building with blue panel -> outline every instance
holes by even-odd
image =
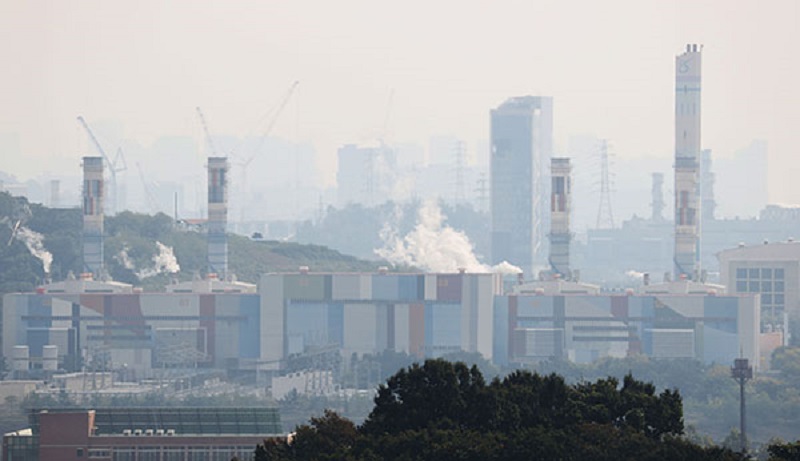
[[[687,294],[597,295],[508,295],[495,297],[494,312],[493,358],[496,363],[505,365],[529,363],[554,358],[561,358],[580,363],[590,362],[603,357],[626,357],[640,354],[655,358],[692,358],[708,363],[730,363],[741,354],[756,364],[759,353],[759,299],[754,296],[722,296],[711,293],[696,295]]]
[[[433,357],[456,351],[479,352],[490,359],[492,351],[491,334],[491,319],[492,301],[497,283],[493,274],[392,274],[383,272],[362,274],[302,273],[262,275],[260,286],[262,319],[273,320],[262,324],[262,355],[264,362],[273,364],[276,370],[289,355],[314,352],[315,348],[336,347],[343,356],[380,353],[386,350],[409,353],[421,357]]]
[[[48,346],[57,350],[57,370],[78,371],[85,367],[108,371],[125,370],[134,377],[149,377],[154,368],[202,368],[254,370],[260,354],[260,300],[257,294],[231,293],[188,293],[62,292],[55,290],[47,292],[45,287],[41,293],[8,294],[3,297],[2,326],[2,351],[4,356],[11,357],[16,347],[28,346],[29,362],[23,371],[42,369],[44,349]]]

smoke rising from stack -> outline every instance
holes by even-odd
[[[455,272],[462,269],[467,272],[476,273],[496,272],[501,273],[521,273],[521,269],[504,261],[493,268],[480,262],[475,254],[473,245],[464,233],[444,224],[445,217],[435,201],[429,200],[424,202],[418,211],[416,224],[413,230],[401,237],[392,223],[387,223],[379,234],[385,246],[375,250],[376,254],[394,265],[406,265],[413,266],[428,272]]]
[[[156,241],[156,245],[159,252],[152,257],[153,266],[136,272],[136,275],[140,280],[160,274],[165,273],[176,273],[180,271],[180,267],[174,254],[173,248]]]
[[[42,263],[43,269],[46,275],[50,273],[51,266],[53,259],[53,255],[48,251],[46,249],[43,242],[44,238],[43,235],[25,227],[19,227],[14,235],[16,239],[24,243],[32,255],[39,259]]]

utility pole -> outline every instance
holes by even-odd
[[[746,454],[747,450],[746,427],[745,385],[746,381],[753,377],[753,371],[751,366],[749,366],[748,359],[742,358],[734,359],[734,365],[731,369],[731,376],[739,382],[740,390],[740,448],[742,454]]]

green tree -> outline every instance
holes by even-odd
[[[800,440],[794,442],[788,443],[781,441],[772,441],[767,448],[770,457],[769,458],[770,461],[800,461]]]

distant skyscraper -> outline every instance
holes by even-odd
[[[698,192],[698,164],[701,153],[701,51],[697,45],[687,45],[686,52],[676,57],[675,140],[675,248],[674,262],[676,277],[684,276],[688,278],[696,277],[698,266],[697,262],[699,237],[700,199]]]
[[[551,97],[524,96],[511,98],[491,112],[491,160],[492,261],[496,264],[505,260],[522,268],[525,273],[534,274],[534,267],[546,268],[546,224],[549,208],[547,201],[549,190],[544,179],[549,168],[552,146],[553,103]]]
[[[768,192],[768,146],[765,140],[754,140],[745,148],[735,151],[733,157],[716,157],[714,161],[716,202],[718,206],[716,216],[724,218],[749,218],[756,217],[769,201]]]

